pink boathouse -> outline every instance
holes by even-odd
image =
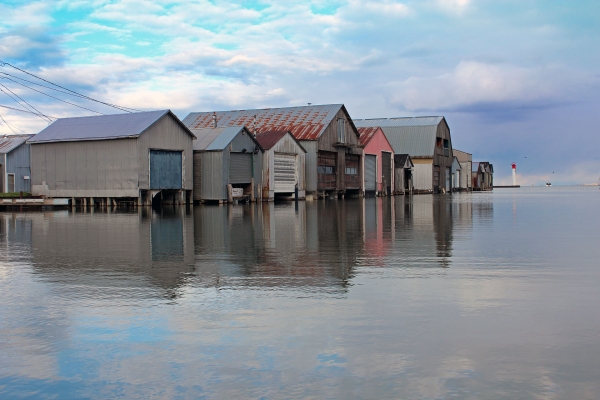
[[[383,131],[380,127],[364,127],[358,129],[360,135],[359,142],[364,151],[365,160],[363,164],[364,166],[364,187],[365,193],[373,193],[376,195],[391,195],[394,184],[393,180],[394,158],[393,150]]]

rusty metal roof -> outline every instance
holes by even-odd
[[[7,135],[5,136],[0,136],[0,154],[6,154],[10,152],[18,147],[29,139],[35,135]]]
[[[332,104],[330,105],[317,105],[293,107],[261,109],[240,110],[209,112],[192,112],[182,121],[189,129],[214,128],[213,115],[216,115],[217,127],[223,126],[244,125],[252,132],[283,131],[290,131],[297,140],[318,140],[325,130],[335,117],[339,110],[343,109],[356,135],[359,135],[343,104]]]
[[[293,135],[292,135],[290,131],[282,130],[277,131],[271,131],[261,132],[257,133],[256,138],[257,140],[265,150],[269,150],[277,144],[286,134],[290,134],[291,137],[305,153],[306,151],[304,148]]]
[[[359,142],[362,147],[366,146],[369,142],[381,128],[378,126],[373,126],[371,127],[359,127],[358,130],[360,135],[359,140]],[[382,133],[383,135],[383,130]]]

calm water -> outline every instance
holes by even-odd
[[[424,196],[300,203],[239,206],[209,206],[148,211],[0,213],[0,398],[269,398],[539,399],[600,399],[600,190],[594,187],[498,189],[492,193]]]

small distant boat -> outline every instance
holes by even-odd
[[[552,186],[553,185],[549,182],[548,181],[545,185],[548,187]]]

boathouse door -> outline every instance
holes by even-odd
[[[391,185],[392,181],[391,174],[391,153],[387,152],[382,152],[382,182],[385,187],[383,187],[383,191],[388,195],[392,194],[391,193]]]
[[[252,182],[253,174],[252,155],[251,153],[231,152],[230,154],[229,177],[231,184],[248,184]]]
[[[376,167],[377,163],[377,156],[368,154],[365,157],[365,191],[376,191],[377,189],[376,185],[377,175],[377,171]]]
[[[274,156],[274,189],[275,193],[294,193],[297,181],[297,172],[296,155],[275,153]]]
[[[150,189],[162,190],[165,189],[182,189],[182,163],[183,157],[181,151],[155,150],[150,150]]]

